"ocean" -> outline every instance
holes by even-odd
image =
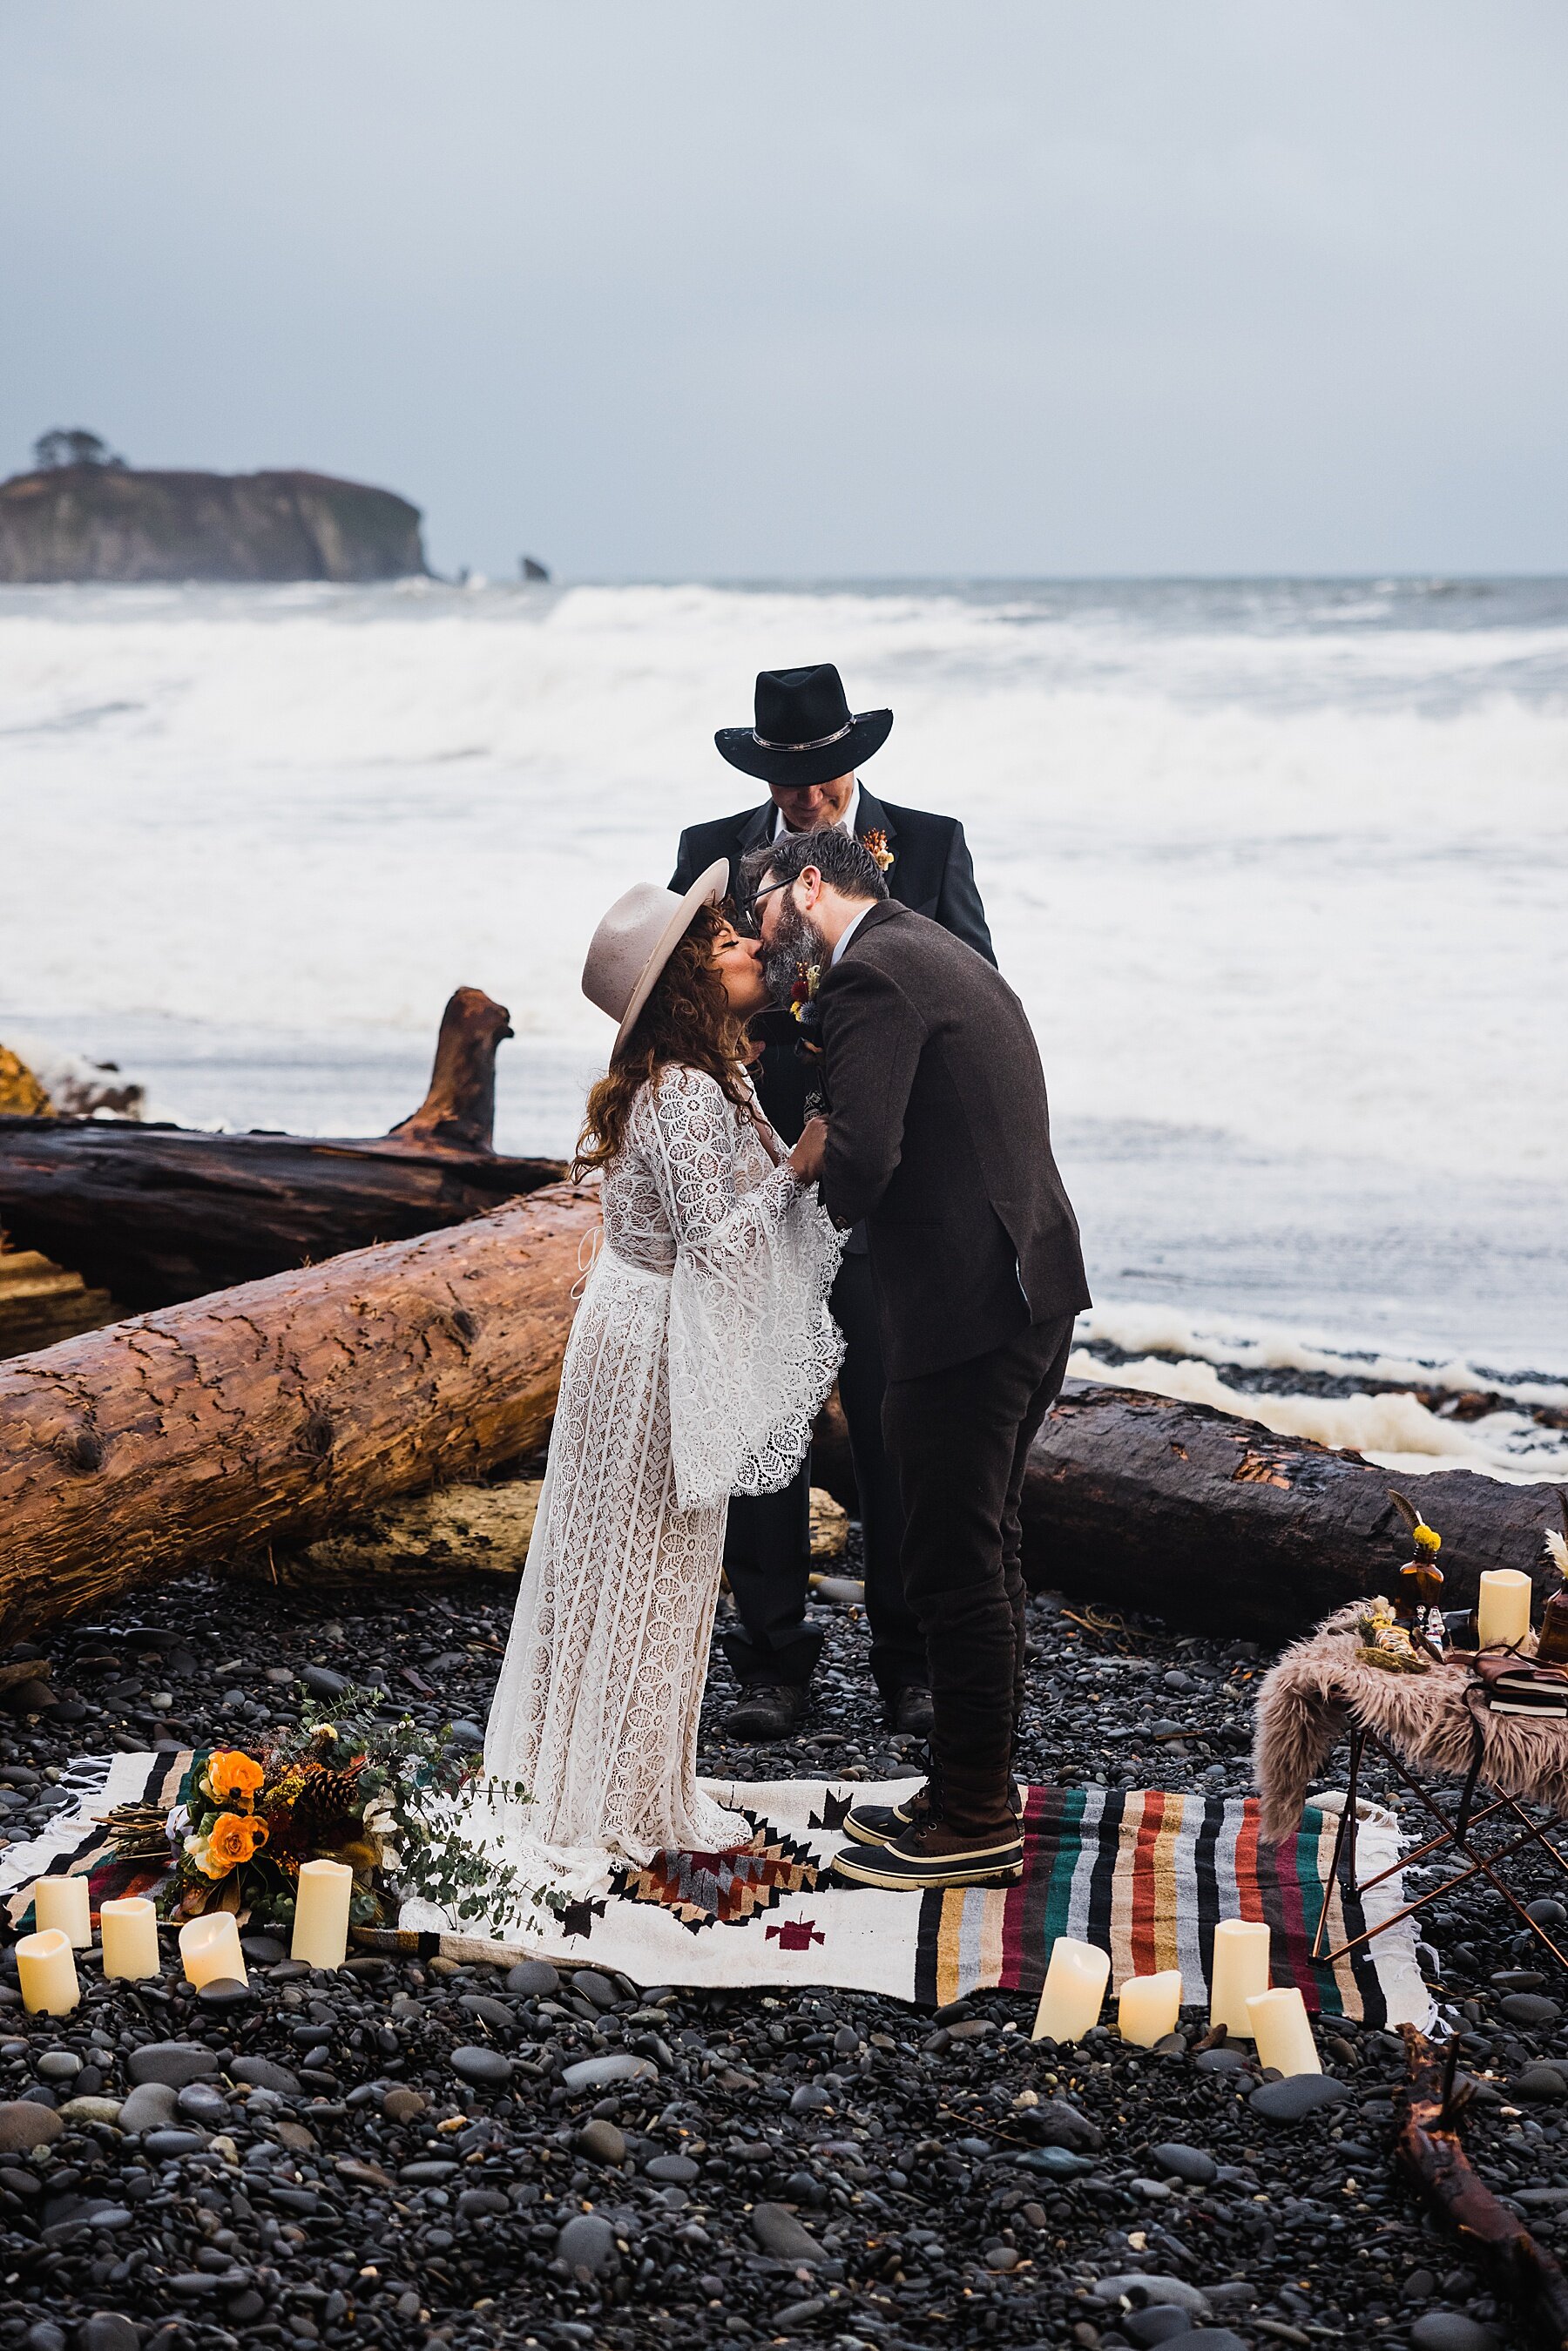
[[[83,1052],[147,1082],[154,1113],[193,1123],[371,1134],[419,1101],[443,1001],[463,981],[507,1003],[517,1035],[500,1056],[498,1143],[516,1151],[565,1153],[608,1035],[577,983],[595,917],[634,878],[668,879],[681,825],[748,806],[758,794],[714,752],[714,727],[747,720],[756,668],[833,658],[858,708],[891,704],[897,723],[866,779],[886,799],[953,812],[966,823],[1003,969],[1027,1003],[1043,1050],[1061,1161],[1081,1217],[1097,1303],[1082,1359],[1144,1363],[1168,1384],[1297,1372],[1322,1389],[1490,1386],[1499,1416],[1425,1437],[1369,1422],[1363,1442],[1421,1467],[1481,1451],[1502,1474],[1568,1474],[1568,1440],[1528,1407],[1568,1392],[1568,581],[1337,581],[565,586],[0,590],[0,1040],[38,1057]]]

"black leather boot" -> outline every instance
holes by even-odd
[[[772,1743],[790,1739],[806,1709],[807,1693],[804,1687],[782,1684],[748,1686],[737,1705],[723,1719],[722,1729],[727,1737],[759,1743]]]

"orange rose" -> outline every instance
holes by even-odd
[[[210,1857],[206,1874],[216,1876],[249,1863],[256,1850],[267,1841],[268,1831],[264,1823],[251,1817],[226,1812],[216,1818],[206,1838]]]
[[[213,1797],[220,1802],[225,1797],[253,1798],[262,1786],[265,1775],[262,1766],[241,1750],[215,1750],[209,1759],[205,1774],[206,1785]]]

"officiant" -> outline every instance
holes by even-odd
[[[862,781],[858,769],[885,743],[894,723],[891,709],[851,714],[838,669],[826,664],[758,674],[752,726],[721,728],[714,740],[726,761],[767,787],[768,799],[735,815],[690,827],[682,834],[671,889],[684,893],[710,864],[727,858],[737,910],[740,862],[748,852],[782,835],[844,828],[862,841],[883,869],[891,896],[940,924],[994,965],[996,960],[962,825],[955,819],[879,800]],[[860,1501],[872,1667],[891,1729],[917,1737],[929,1734],[931,1711],[925,1644],[904,1598],[899,1562],[904,1516],[881,1434],[884,1375],[865,1236],[859,1227],[851,1234],[831,1296],[831,1311],[847,1343],[839,1382]],[[780,1494],[731,1499],[724,1561],[740,1622],[720,1638],[743,1695],[724,1725],[728,1735],[766,1742],[789,1738],[802,1717],[823,1635],[809,1618],[809,1463]],[[800,1137],[815,1078],[791,1015],[776,1009],[752,1024],[764,1050],[752,1072],[762,1107],[787,1144]]]

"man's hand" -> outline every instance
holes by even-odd
[[[823,1167],[828,1130],[826,1120],[819,1115],[809,1120],[789,1156],[789,1164],[798,1182],[804,1186],[819,1181]]]

